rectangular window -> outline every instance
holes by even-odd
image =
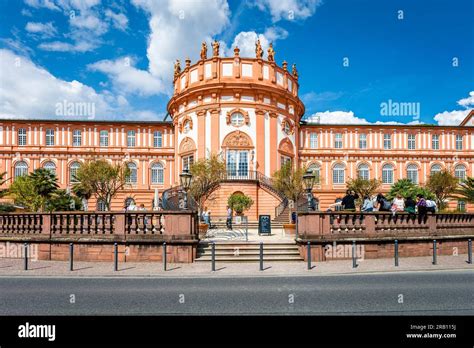
[[[310,133],[310,148],[314,149],[318,147],[318,138],[317,133],[312,133],[314,132]]]
[[[337,148],[342,148],[343,146],[342,135],[341,133],[337,133],[335,134],[335,138],[334,147]]]
[[[100,147],[108,147],[109,143],[109,134],[107,130],[101,130],[100,133]]]
[[[414,134],[409,134],[408,137],[408,149],[410,150],[414,150],[416,147],[416,139]]]
[[[154,134],[153,142],[153,146],[156,148],[161,148],[163,146],[162,141],[163,141],[162,132],[160,131],[155,131]]]
[[[367,134],[360,134],[359,137],[359,148],[362,149],[366,149],[367,147]]]
[[[391,135],[389,134],[384,134],[384,149],[388,150],[392,148],[391,139]]]
[[[73,146],[81,146],[82,142],[82,135],[81,130],[74,130],[73,133]]]
[[[461,135],[456,135],[456,150],[462,150],[463,148],[463,136]]]
[[[193,155],[190,155],[182,157],[182,162],[183,170],[190,170],[191,165],[194,163],[194,157]]]
[[[436,135],[436,134],[432,136],[432,149],[435,150],[439,150],[439,135]]]
[[[130,130],[128,131],[127,132],[127,147],[135,147],[136,145],[136,132],[134,130]]]
[[[457,203],[457,210],[460,212],[466,212],[466,202],[462,200],[459,200]]]
[[[54,129],[46,129],[46,146],[54,146]]]
[[[18,129],[18,145],[21,146],[26,146],[27,144],[27,132],[25,128],[22,128]]]
[[[285,156],[281,156],[281,167],[282,167],[289,163],[291,166],[291,157]]]

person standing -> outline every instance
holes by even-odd
[[[232,230],[232,210],[229,205],[228,207],[227,205],[227,217],[226,224],[228,229]]]

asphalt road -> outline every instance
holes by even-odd
[[[208,314],[314,314],[318,315],[361,314],[459,315],[474,314],[474,271],[431,271],[425,272],[292,277],[196,278],[74,278],[0,277],[0,315],[119,315]]]

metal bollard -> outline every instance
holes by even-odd
[[[167,271],[167,261],[166,246],[166,242],[164,242],[163,245],[163,258],[162,256],[163,264],[163,270],[166,271]]]
[[[212,268],[211,269],[214,273],[215,269],[215,242],[212,242],[212,252],[211,256],[212,260],[211,265]]]
[[[114,271],[118,271],[118,244],[116,243],[114,243]]]
[[[260,242],[260,271],[263,271],[263,242]]]
[[[395,248],[394,252],[395,262],[395,266],[398,267],[399,265],[399,249],[398,240],[395,240]]]
[[[27,271],[28,269],[28,243],[24,243],[24,270]]]
[[[468,263],[471,264],[472,264],[472,243],[471,239],[468,239]]]
[[[352,267],[355,268],[357,267],[356,252],[356,243],[357,242],[353,241],[352,248],[352,259],[353,263]]]
[[[307,242],[307,269],[310,270],[312,269],[311,260],[311,247],[310,242]]]
[[[432,264],[435,265],[437,265],[437,244],[436,240],[433,240],[433,260]]]
[[[74,247],[73,243],[70,243],[70,271],[73,271],[73,261],[74,251]]]

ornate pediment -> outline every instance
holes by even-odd
[[[194,141],[191,138],[187,137],[184,139],[183,139],[180,145],[179,150],[180,154],[194,151],[196,150],[196,146]]]
[[[246,133],[239,131],[234,131],[226,136],[223,142],[223,147],[232,148],[249,148],[253,147],[253,144],[250,138]]]

